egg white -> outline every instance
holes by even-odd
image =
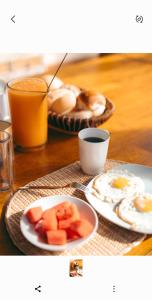
[[[106,173],[100,175],[95,178],[93,184],[93,188],[95,192],[95,194],[100,200],[111,203],[117,203],[122,199],[137,195],[138,195],[144,192],[144,187],[145,189],[144,183],[141,178],[134,175],[126,171],[117,170],[115,171],[110,171]],[[122,189],[119,189],[112,186],[112,184],[113,180],[119,178],[119,177],[123,177],[127,179],[129,183],[130,184]]]
[[[152,230],[152,212],[142,212],[137,209],[134,204],[134,197],[132,197],[127,199],[127,198],[122,200],[122,202],[118,205],[117,210],[117,214],[119,218],[128,223],[135,229],[150,230]],[[152,197],[152,195],[146,193],[142,195],[145,196],[151,199]]]

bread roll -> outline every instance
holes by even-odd
[[[103,114],[104,111],[106,106],[106,99],[102,94],[91,91],[82,91],[77,98],[76,109],[77,110],[79,111],[88,110],[92,111],[92,116],[98,116],[102,114]]]
[[[65,84],[64,86],[63,84],[63,88],[65,88],[72,91],[75,95],[77,97],[81,92],[80,88],[77,87],[77,86],[69,84]]]
[[[49,109],[50,110],[58,114],[66,114],[70,112],[75,108],[76,102],[76,97],[73,92],[69,90],[64,88],[60,88],[60,89],[53,90],[53,91],[49,93],[48,97],[48,101]]]
[[[63,84],[63,80],[62,82],[58,77],[55,77],[49,89],[50,91],[56,89],[60,88]],[[48,86],[49,86],[50,83],[53,78],[54,75],[44,75],[42,78],[44,79]]]

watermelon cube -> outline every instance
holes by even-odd
[[[40,220],[40,221],[36,223],[34,228],[36,232],[37,232],[40,237],[44,239],[45,237],[45,232],[43,228],[43,220]]]
[[[40,207],[35,207],[31,208],[27,211],[26,216],[28,218],[29,222],[33,224],[34,223],[38,222],[42,217],[42,208]]]
[[[47,238],[47,240],[48,244],[55,245],[62,245],[66,244],[67,240],[67,238],[66,231],[62,230],[51,230],[53,231],[48,231],[46,232]]]
[[[92,224],[88,221],[86,219],[82,219],[80,220],[75,222],[71,224],[70,229],[71,227],[71,231],[72,230],[81,237],[83,237],[87,236],[92,232],[93,228]]]
[[[50,209],[45,215],[43,213],[43,222],[42,226],[44,231],[55,230],[57,230],[58,226],[57,218],[56,217],[56,213],[54,209]]]
[[[80,237],[77,233],[70,228],[68,228],[66,229],[67,237],[68,241],[71,241],[79,239]]]

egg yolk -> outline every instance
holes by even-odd
[[[139,211],[142,212],[151,212],[152,210],[152,199],[149,199],[144,197],[142,199],[138,198],[135,198],[134,203],[135,208]]]
[[[122,189],[126,187],[127,186],[129,186],[129,182],[128,179],[127,179],[123,177],[118,177],[120,178],[117,178],[112,181],[112,187],[119,189]]]

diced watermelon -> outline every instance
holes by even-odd
[[[70,218],[72,215],[71,207],[67,207],[69,208],[61,208],[57,210],[56,215],[58,220],[64,220]]]
[[[26,215],[30,223],[33,223],[31,224],[38,222],[42,217],[42,208],[40,207],[32,207],[34,208],[30,208],[27,212]]]
[[[61,209],[62,208],[66,209],[67,208],[71,206],[71,203],[69,201],[65,201],[61,203],[60,203],[57,205],[53,207],[56,211]]]
[[[79,235],[70,228],[67,228],[66,231],[67,235],[67,239],[70,241],[79,239],[81,237]]]
[[[38,235],[46,241],[51,245],[63,245],[69,241],[78,240],[76,239],[82,238],[88,235],[92,232],[93,228],[90,222],[85,219],[85,216],[80,215],[78,208],[75,204],[65,201],[43,212],[41,207],[36,207],[29,209],[26,215],[30,223],[34,224],[34,228]]]
[[[72,214],[71,220],[74,222],[75,221],[80,220],[80,214],[78,209],[76,205],[75,204],[71,204],[71,208]]]
[[[56,230],[52,231],[48,231],[46,232],[47,238],[47,240],[48,244],[55,245],[62,245],[66,244],[67,240],[66,231],[64,230]]]
[[[56,214],[55,210],[52,209],[49,213],[50,214],[46,214],[44,220],[43,218],[43,222],[42,226],[44,231],[55,230],[57,230],[58,226],[57,217],[56,219]]]
[[[45,210],[42,215],[42,217],[43,219],[48,218],[51,216],[52,216],[52,211],[54,211],[54,208],[50,208],[46,210]]]
[[[86,219],[82,219],[80,220],[75,222],[71,224],[70,229],[71,227],[71,231],[72,230],[81,237],[83,237],[87,236],[92,232],[93,228],[92,224],[88,221]]]
[[[70,217],[69,219],[61,220],[58,222],[58,228],[61,229],[66,229],[70,227],[72,222]]]
[[[65,219],[65,209],[63,208],[61,208],[56,211],[56,215],[58,220],[62,220]]]
[[[73,222],[80,220],[80,216],[77,206],[75,204],[71,204],[71,213],[72,213],[71,217],[64,220],[63,218],[63,220],[59,220],[59,221],[58,225],[59,229],[66,229],[70,227]]]
[[[46,234],[46,233],[43,228],[43,220],[40,220],[40,221],[36,223],[34,228],[37,233],[38,233],[41,238],[45,238]]]
[[[58,219],[59,220],[63,220],[68,218],[71,217],[72,214],[71,209],[71,203],[67,201],[61,203],[60,204],[55,206],[54,209],[56,209],[56,215]]]
[[[71,217],[72,215],[72,211],[71,206],[67,208],[65,208],[65,219],[67,219]]]

